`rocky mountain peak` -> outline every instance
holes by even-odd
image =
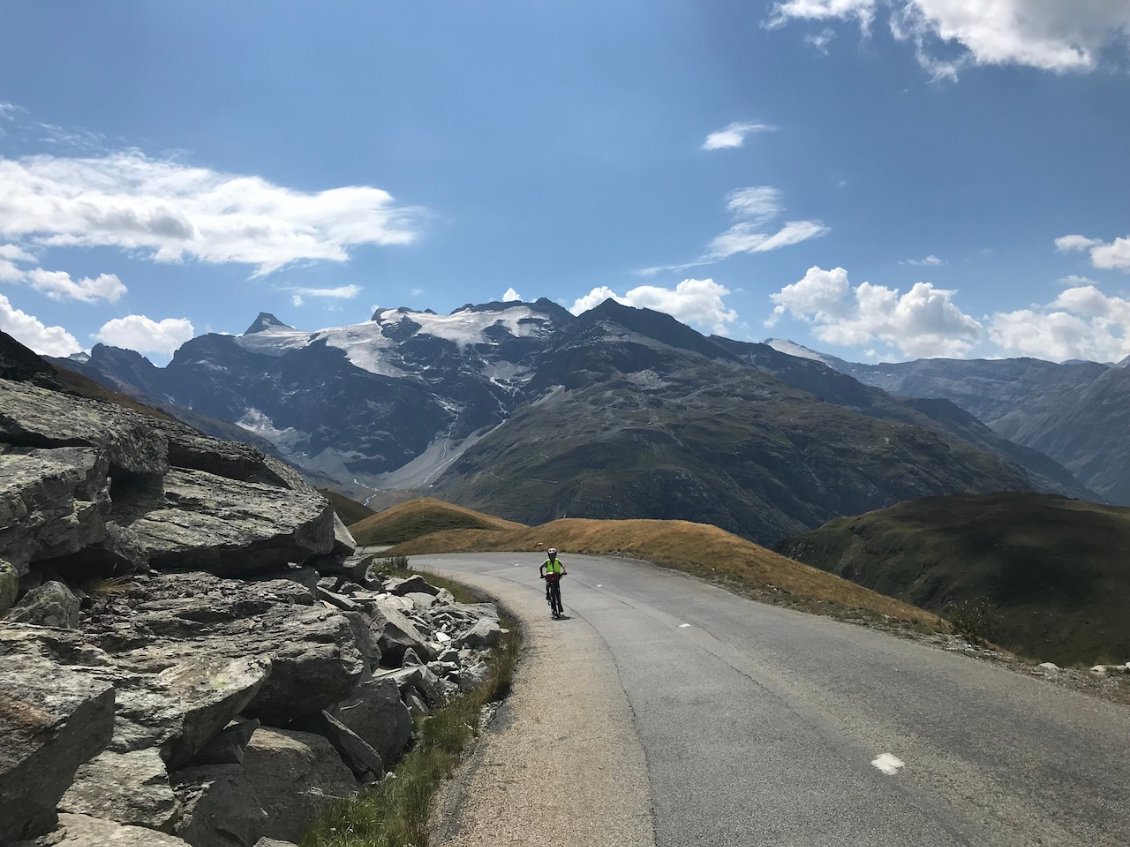
[[[264,312],[260,312],[255,320],[242,335],[246,336],[274,328],[294,329],[280,320],[273,314]]]

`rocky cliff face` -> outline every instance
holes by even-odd
[[[246,445],[219,441],[184,426],[23,382],[0,378],[0,843],[85,846],[113,844],[251,847],[264,837],[294,842],[325,806],[382,777],[412,741],[411,711],[428,711],[485,674],[481,651],[501,634],[493,607],[463,606],[421,580],[374,579],[327,502],[288,466]]]

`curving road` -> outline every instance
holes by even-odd
[[[460,783],[448,792],[438,843],[597,845],[844,845],[1125,847],[1130,844],[1130,710],[969,658],[859,627],[752,602],[683,575],[629,560],[564,555],[569,574],[562,585],[568,621],[551,622],[536,571],[541,558],[528,553],[413,556],[412,565],[460,579],[496,594],[531,625],[527,654],[499,731],[488,736]],[[651,827],[641,828],[642,806],[649,806]]]

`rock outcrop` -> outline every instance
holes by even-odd
[[[318,813],[383,777],[413,742],[411,710],[425,714],[468,684],[484,650],[452,651],[450,644],[483,626],[498,628],[494,607],[461,606],[419,577],[389,583],[428,601],[397,596],[371,575],[372,559],[354,556],[354,540],[325,500],[290,468],[246,445],[218,441],[177,423],[23,382],[0,379],[0,844],[84,847],[107,844],[224,847],[297,842]],[[442,653],[460,660],[399,667],[434,659]]]

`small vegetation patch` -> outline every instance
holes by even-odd
[[[503,615],[502,624],[509,630],[488,661],[489,672],[482,685],[471,693],[458,697],[432,715],[417,721],[418,740],[414,748],[404,756],[395,771],[370,790],[335,807],[310,830],[301,842],[302,847],[425,847],[428,843],[428,815],[432,799],[443,780],[450,777],[464,752],[480,731],[480,718],[485,707],[505,698],[510,693],[521,640],[517,622]],[[479,600],[481,596],[463,586],[425,574],[430,583],[439,587],[447,587],[458,599]]]

